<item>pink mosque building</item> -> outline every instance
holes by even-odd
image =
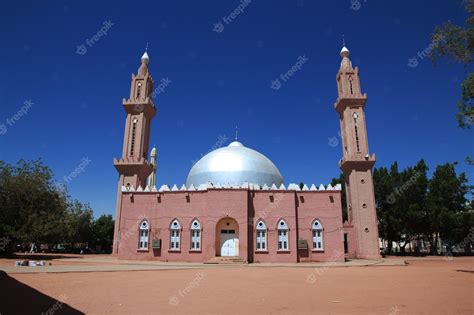
[[[185,185],[179,186],[156,185],[157,153],[154,147],[148,158],[151,122],[157,111],[152,99],[153,81],[148,68],[149,58],[147,52],[142,56],[137,75],[132,74],[130,98],[122,101],[126,116],[122,157],[113,161],[119,174],[113,254],[122,259],[196,262],[217,262],[224,260],[253,263],[264,262],[289,263],[319,261],[343,261],[345,257],[358,258],[379,258],[378,230],[372,177],[375,155],[369,155],[364,108],[368,96],[361,93],[358,68],[353,68],[349,56],[349,50],[344,46],[341,52],[342,61],[336,77],[338,94],[334,107],[339,115],[343,154],[339,164],[345,178],[348,215],[348,221],[342,222],[341,185],[300,186],[295,184],[286,185],[278,169],[267,157],[235,140],[227,146],[215,150],[206,155],[191,168]]]

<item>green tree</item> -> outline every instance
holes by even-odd
[[[429,55],[435,64],[439,58],[446,57],[456,62],[464,64],[466,67],[470,66],[473,60],[474,48],[474,0],[464,1],[466,11],[468,12],[468,17],[464,26],[455,25],[449,21],[437,27],[432,35],[432,41],[437,43]],[[456,117],[461,128],[470,128],[473,122],[474,116],[473,101],[474,103],[474,74],[470,72],[462,84],[462,97],[457,105],[459,109]]]
[[[65,238],[64,241],[70,243],[89,243],[93,234],[93,228],[92,230],[93,222],[93,211],[89,205],[89,204],[82,203],[77,200],[75,200],[69,204],[64,218],[64,224],[63,226],[65,230],[64,233]]]
[[[397,208],[397,213],[401,220],[400,233],[400,248],[404,253],[406,245],[421,235],[423,231],[424,223],[426,219],[425,205],[427,196],[428,183],[429,181],[427,175],[428,168],[424,160],[420,160],[415,167],[408,167],[400,173],[401,186],[398,188],[402,190],[395,204]]]
[[[374,170],[374,185],[376,205],[379,223],[379,233],[380,237],[388,241],[388,253],[392,252],[392,242],[398,242],[402,252],[412,240],[417,238],[422,234],[426,213],[424,212],[428,183],[427,172],[428,168],[424,160],[420,160],[415,167],[409,167],[402,171],[399,171],[397,162],[394,162],[389,169],[382,167]]]
[[[457,175],[455,169],[455,163],[446,163],[437,167],[428,186],[429,189],[426,202],[427,218],[426,224],[424,230],[425,237],[430,242],[431,248],[431,254],[438,254],[436,249],[439,238],[449,238],[452,234],[451,230],[456,227],[456,217],[461,213],[466,212],[468,203],[465,196],[470,190],[464,173]]]
[[[374,169],[373,175],[374,179],[374,187],[376,206],[379,225],[379,236],[383,239],[387,240],[388,244],[388,253],[391,253],[392,249],[392,242],[400,242],[402,233],[403,222],[400,213],[400,206],[398,205],[400,194],[397,189],[399,188],[401,183],[400,176],[398,169],[398,163],[394,162],[389,169],[382,167],[378,169]]]
[[[0,160],[0,238],[5,237],[9,239],[14,243],[25,243],[48,244],[52,245],[65,242],[89,242],[92,236],[93,211],[88,204],[84,204],[76,200],[71,201],[67,193],[66,187],[56,185],[54,181],[54,175],[50,168],[44,165],[41,160],[31,161],[20,160],[15,166]]]
[[[93,225],[94,245],[100,245],[101,249],[107,252],[111,252],[113,240],[114,228],[114,221],[111,215],[102,215],[94,221]]]
[[[14,241],[25,242],[48,243],[55,242],[60,236],[60,231],[58,230],[66,208],[66,196],[65,192],[54,185],[53,178],[53,174],[50,169],[41,162],[41,160],[29,161],[20,160],[16,166],[9,165],[4,162],[0,162],[0,237],[7,237]]]

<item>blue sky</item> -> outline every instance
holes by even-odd
[[[377,166],[387,166],[396,160],[402,168],[424,158],[432,169],[439,163],[459,161],[458,171],[466,171],[472,182],[472,169],[463,161],[467,155],[473,155],[473,132],[457,128],[455,103],[460,98],[460,85],[468,70],[459,65],[444,61],[433,67],[431,61],[418,57],[418,67],[408,67],[408,60],[429,46],[431,34],[435,26],[449,20],[460,24],[464,23],[465,13],[459,1],[364,1],[254,0],[247,3],[242,13],[228,17],[240,5],[241,1],[125,1],[121,2],[75,1],[18,1],[3,2],[0,6],[0,31],[2,46],[0,53],[0,123],[7,128],[0,137],[0,159],[13,163],[20,159],[41,159],[55,171],[58,181],[75,171],[85,157],[90,160],[83,171],[70,181],[68,188],[73,197],[91,203],[96,215],[114,213],[117,183],[117,173],[113,166],[113,158],[121,154],[125,113],[121,104],[122,98],[129,96],[131,73],[137,71],[145,46],[149,41],[150,70],[157,84],[162,78],[172,81],[154,100],[159,112],[153,121],[151,143],[158,147],[158,184],[183,184],[193,161],[209,150],[224,136],[232,140],[238,124],[240,141],[266,155],[278,166],[286,182],[327,183],[340,172],[337,165],[341,152],[341,145],[331,146],[328,139],[338,136],[338,117],[332,106],[337,96],[335,77],[340,61],[339,53],[344,33],[353,64],[359,67],[363,92],[370,96],[366,108],[370,151],[377,154]],[[278,91],[270,88],[271,81],[288,71],[301,55],[309,59]],[[108,20],[113,24],[83,55],[76,53],[77,47],[98,33]],[[29,99],[33,103],[23,116],[18,113]],[[220,20],[225,29],[219,33],[212,29]]]

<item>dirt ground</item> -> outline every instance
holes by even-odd
[[[474,258],[455,258],[451,260],[439,258],[408,260],[409,266],[342,267],[332,268],[272,267],[233,266],[186,270],[132,271],[72,273],[0,274],[0,311],[1,315],[14,313],[77,314],[85,313],[100,314],[158,314],[178,313],[185,314],[252,314],[256,313],[289,314],[383,314],[391,315],[406,314],[474,314]]]

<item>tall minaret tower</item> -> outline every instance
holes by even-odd
[[[335,104],[335,108],[339,115],[342,141],[343,157],[340,161],[339,165],[344,175],[345,181],[349,224],[353,226],[355,244],[349,244],[349,251],[359,258],[375,258],[379,257],[378,225],[376,212],[372,173],[372,169],[375,163],[375,154],[369,155],[364,108],[367,100],[367,94],[361,92],[358,68],[353,68],[349,56],[349,50],[344,46],[340,53],[342,60],[340,68],[337,74],[338,97]]]
[[[153,80],[148,70],[149,57],[146,51],[141,58],[141,66],[139,67],[137,75],[132,74],[131,83],[130,96],[128,100],[123,99],[123,104],[126,114],[124,137],[122,155],[120,159],[114,158],[114,165],[119,174],[116,215],[115,220],[115,228],[113,250],[114,255],[118,252],[118,247],[120,240],[120,230],[121,212],[122,186],[129,187],[134,186],[136,190],[140,186],[145,187],[147,182],[147,178],[153,170],[153,167],[148,160],[149,144],[151,121],[157,112],[152,100],[153,84]]]

